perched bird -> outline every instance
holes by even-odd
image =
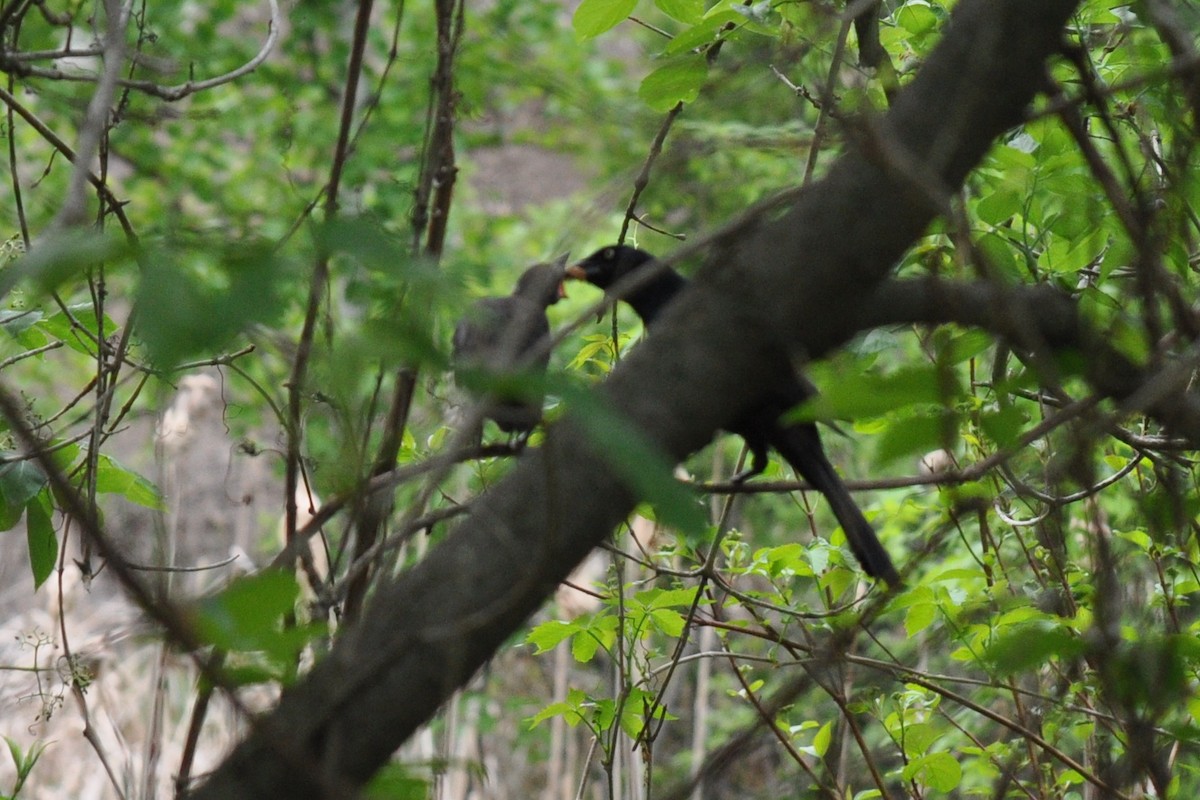
[[[564,269],[569,255],[565,254],[555,261],[532,266],[521,275],[512,294],[508,296],[482,298],[474,303],[457,325],[453,337],[453,353],[456,382],[469,388],[480,386],[479,377],[501,381],[524,374],[534,376],[544,374],[550,359],[549,343],[550,329],[546,310],[564,296]],[[541,419],[544,391],[536,380],[484,390],[481,399],[487,404],[483,417],[493,419],[503,432],[526,437]],[[473,437],[478,441],[482,432],[480,427]]]
[[[752,465],[733,479],[739,482],[762,472],[767,467],[769,447],[778,451],[800,476],[826,497],[844,530],[852,551],[868,575],[898,587],[901,582],[895,566],[825,454],[815,423],[788,423],[780,418],[788,411],[816,393],[814,388],[803,375],[788,369],[753,408],[726,424],[726,429],[744,439],[752,454]],[[581,279],[607,291],[621,279],[649,265],[655,258],[648,253],[626,244],[601,248],[584,260],[567,268],[568,277]],[[620,297],[633,308],[648,329],[652,328],[659,315],[686,285],[688,281],[672,268],[655,267],[657,273]]]

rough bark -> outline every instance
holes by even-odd
[[[885,117],[861,126],[856,146],[782,214],[722,243],[650,340],[625,361],[596,392],[674,459],[682,459],[710,441],[719,426],[751,402],[791,349],[819,355],[854,333],[856,305],[880,283],[998,136],[1022,119],[1077,0],[962,0],[939,47]],[[378,591],[355,629],[344,632],[332,654],[294,688],[196,793],[197,798],[318,797],[352,793],[490,657],[586,555],[633,507],[636,497],[611,471],[582,428],[569,415],[549,430],[543,448],[526,454],[517,468],[477,503],[476,510],[418,565]]]

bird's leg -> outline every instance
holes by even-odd
[[[768,449],[765,445],[747,442],[751,450],[752,457],[750,466],[737,473],[729,479],[735,484],[740,484],[751,478],[764,472],[768,464]]]
[[[524,450],[534,429],[529,430],[521,431],[510,436],[509,445],[515,454],[519,454]]]

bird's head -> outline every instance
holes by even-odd
[[[652,255],[640,249],[627,245],[613,245],[598,250],[585,259],[566,268],[567,277],[584,280],[602,289],[607,289],[618,281],[644,264],[654,260]]]
[[[529,299],[543,306],[550,306],[566,296],[564,285],[566,262],[570,254],[564,254],[552,262],[536,264],[524,271],[517,281],[515,294]]]

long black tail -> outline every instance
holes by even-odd
[[[864,570],[872,577],[883,580],[893,587],[901,586],[901,579],[890,557],[880,542],[874,530],[854,501],[848,489],[826,456],[815,424],[808,423],[786,426],[774,425],[767,442],[782,455],[799,475],[826,498],[844,531],[852,551]]]

